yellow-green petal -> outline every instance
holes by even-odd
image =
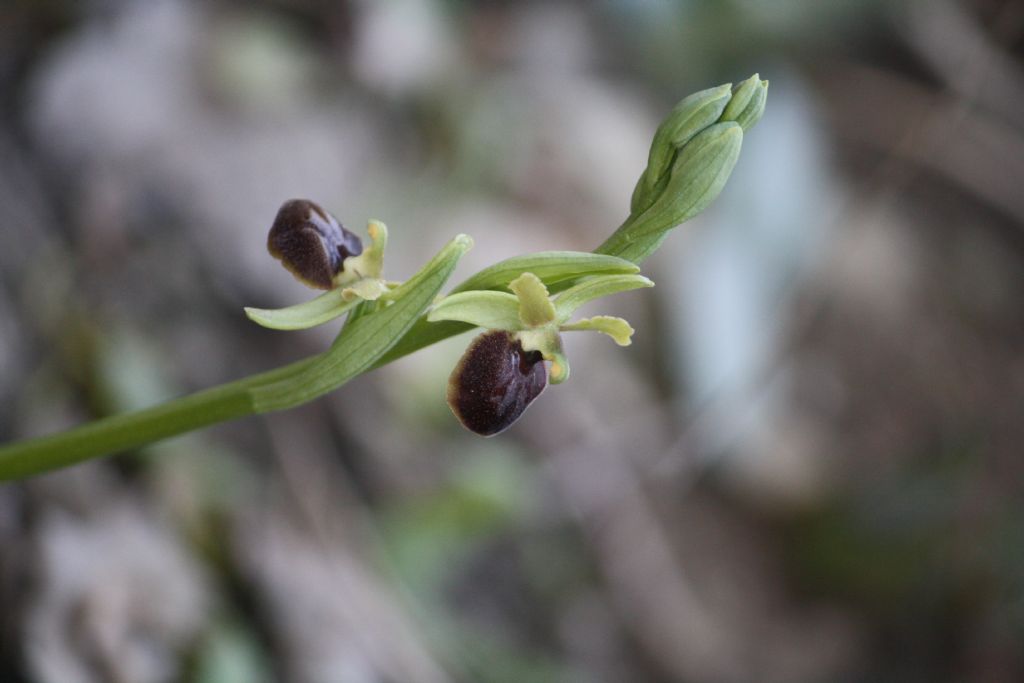
[[[609,336],[620,346],[627,346],[631,344],[631,340],[634,330],[627,321],[621,318],[612,316],[596,316],[580,320],[574,323],[563,325],[559,328],[563,331],[595,331],[603,333]]]
[[[527,272],[510,282],[509,287],[519,299],[519,316],[523,324],[527,327],[538,327],[549,323],[555,320],[555,309],[549,297],[548,290],[540,279],[532,273]]]

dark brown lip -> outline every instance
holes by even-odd
[[[539,352],[524,350],[520,342],[506,331],[489,331],[478,336],[471,343],[450,376],[447,396],[449,407],[467,429],[483,436],[491,436],[502,432],[519,419],[526,409],[546,387],[546,368]]]

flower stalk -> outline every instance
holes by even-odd
[[[673,228],[704,210],[721,192],[739,156],[743,135],[758,121],[764,110],[768,84],[756,75],[736,86],[725,85],[688,96],[669,114],[654,136],[647,166],[634,189],[628,218],[594,253],[546,252],[510,258],[475,274],[429,310],[462,255],[473,244],[469,236],[458,235],[408,281],[399,284],[382,279],[383,255],[388,233],[383,223],[370,223],[371,246],[364,251],[360,240],[315,203],[300,199],[284,203],[267,238],[270,251],[302,282],[328,291],[313,300],[281,310],[246,308],[246,314],[259,324],[277,329],[303,329],[347,314],[346,324],[327,351],[273,370],[237,380],[143,410],[105,418],[59,433],[0,446],[0,481],[31,476],[240,417],[291,408],[336,389],[355,377],[414,351],[479,325],[492,330],[486,344],[477,345],[477,357],[488,357],[501,372],[516,372],[526,381],[501,420],[515,419],[540,392],[544,360],[552,363],[552,383],[568,378],[568,363],[561,348],[560,332],[586,330],[603,332],[624,346],[634,331],[624,320],[603,315],[569,323],[569,317],[579,305],[596,297],[653,284],[638,274],[637,264],[653,253]]]

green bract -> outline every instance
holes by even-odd
[[[726,84],[693,94],[683,99],[673,110],[657,130],[650,150],[648,163],[635,188],[631,202],[631,213],[637,215],[649,208],[664,190],[668,170],[677,152],[698,133],[718,120],[729,103],[731,96],[731,84]]]
[[[555,301],[555,306],[559,322],[564,322],[582,305],[592,300],[617,293],[645,287],[653,287],[654,283],[646,277],[639,275],[617,275],[588,278],[560,294]]]
[[[758,73],[734,87],[731,98],[721,115],[721,121],[736,121],[746,133],[759,121],[764,111],[767,96],[768,82],[760,79]]]

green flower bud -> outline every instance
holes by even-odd
[[[656,131],[650,151],[648,164],[636,186],[631,201],[631,214],[638,214],[647,209],[663,191],[668,178],[668,173],[678,150],[705,128],[719,120],[730,100],[731,88],[729,83],[696,93],[683,99],[666,118]]]
[[[754,126],[760,119],[764,111],[769,83],[768,81],[759,79],[759,74],[755,74],[748,79],[737,85],[733,90],[731,99],[723,112],[719,121],[734,121],[740,125],[745,132]]]
[[[738,158],[744,131],[756,124],[765,109],[768,84],[756,74],[734,87],[727,84],[692,95],[682,100],[656,131],[646,168],[640,178],[632,196],[630,215],[620,228],[595,251],[638,263],[656,250],[670,229],[701,212],[716,198],[727,180]]]

